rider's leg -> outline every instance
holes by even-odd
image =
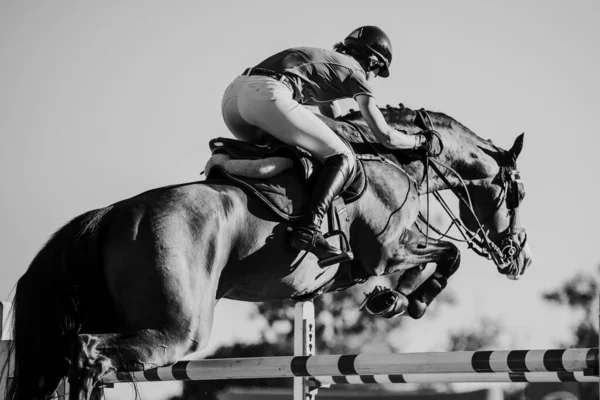
[[[230,95],[230,102],[235,100],[235,118],[230,117],[228,125],[234,134],[232,126],[240,130],[239,136],[248,135],[236,121],[244,120],[247,124],[260,128],[288,145],[297,146],[306,150],[325,165],[317,179],[311,198],[309,215],[300,223],[301,227],[292,233],[291,245],[302,250],[309,250],[322,260],[340,254],[340,250],[328,243],[323,237],[320,229],[323,218],[330,206],[332,201],[342,190],[350,177],[355,166],[355,160],[351,151],[335,133],[318,117],[293,99],[291,91],[284,85],[274,79],[253,76],[245,78],[245,82],[236,93],[235,99]],[[225,105],[224,110],[231,110],[234,106]]]
[[[290,244],[296,249],[312,251],[319,259],[323,260],[341,254],[340,250],[326,241],[321,232],[321,227],[323,219],[327,212],[333,200],[343,189],[351,173],[349,158],[344,154],[340,154],[329,157],[325,162],[323,169],[318,177],[311,196],[308,215],[301,223],[299,228],[292,231]]]

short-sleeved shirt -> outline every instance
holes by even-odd
[[[268,69],[288,76],[295,87],[295,99],[301,103],[313,106],[344,98],[352,98],[362,94],[372,96],[372,89],[368,82],[364,71],[358,62],[353,57],[331,50],[308,47],[298,47],[285,50],[270,57],[258,64],[256,68]]]

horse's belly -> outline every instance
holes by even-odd
[[[338,267],[334,266],[324,269],[319,268],[313,256],[307,257],[302,261],[296,260],[291,261],[279,251],[271,252],[270,256],[257,260],[252,257],[232,263],[225,269],[240,272],[238,276],[231,276],[229,272],[223,275],[221,283],[229,288],[223,297],[234,300],[260,302],[275,299],[293,298],[310,294],[316,292],[333,279]]]

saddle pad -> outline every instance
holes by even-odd
[[[240,177],[258,179],[267,179],[272,178],[293,167],[293,161],[289,158],[276,156],[263,159],[233,159],[230,155],[223,153],[219,153],[213,155],[208,161],[204,169],[204,173],[209,177],[211,169],[215,166],[219,166],[232,175]]]
[[[284,171],[273,176],[268,179],[258,179],[250,177],[238,176],[234,175],[229,172],[221,165],[214,165],[210,170],[207,176],[207,181],[214,179],[225,179],[235,184],[264,202],[274,213],[284,220],[292,222],[298,220],[307,209],[309,191],[305,183],[296,169],[289,168]]]
[[[301,217],[306,211],[309,197],[312,178],[319,171],[314,171],[315,167],[320,168],[320,164],[313,162],[309,154],[302,150],[277,142],[262,146],[230,139],[220,138],[211,140],[210,145],[213,155],[209,160],[205,168],[206,179],[220,179],[224,178],[233,182],[265,202],[278,216],[287,221],[293,221]],[[362,195],[366,186],[366,176],[362,162],[358,161],[356,171],[352,180],[340,196],[348,202],[356,200]]]

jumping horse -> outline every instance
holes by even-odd
[[[400,272],[396,289],[385,289],[373,296],[391,308],[381,314],[386,318],[406,311],[412,318],[419,318],[459,265],[460,251],[451,241],[426,236],[415,227],[425,196],[450,188],[460,200],[459,217],[453,217],[453,223],[460,224],[470,246],[493,260],[501,273],[517,279],[531,262],[527,237],[519,219],[519,208],[525,189],[518,176],[516,161],[524,142],[521,134],[508,152],[479,137],[456,120],[439,112],[411,110],[402,106],[381,109],[389,125],[412,134],[425,130],[436,138],[438,156],[434,158],[390,150],[380,145],[356,111],[336,120],[322,119],[354,149],[363,173],[364,185],[359,194],[344,206],[348,242],[355,259],[321,268],[313,254],[296,251],[286,244],[289,221],[284,220],[259,198],[237,183],[220,177],[155,189],[76,217],[56,232],[40,250],[18,282],[13,302],[15,374],[8,400],[49,399],[62,379],[68,376],[71,386],[70,400],[89,399],[103,377],[110,372],[124,373],[169,365],[208,345],[215,305],[222,298],[253,302],[285,298],[300,300],[348,287],[369,277]],[[289,177],[277,184],[286,191],[295,180]],[[374,300],[370,311],[382,305]]]

